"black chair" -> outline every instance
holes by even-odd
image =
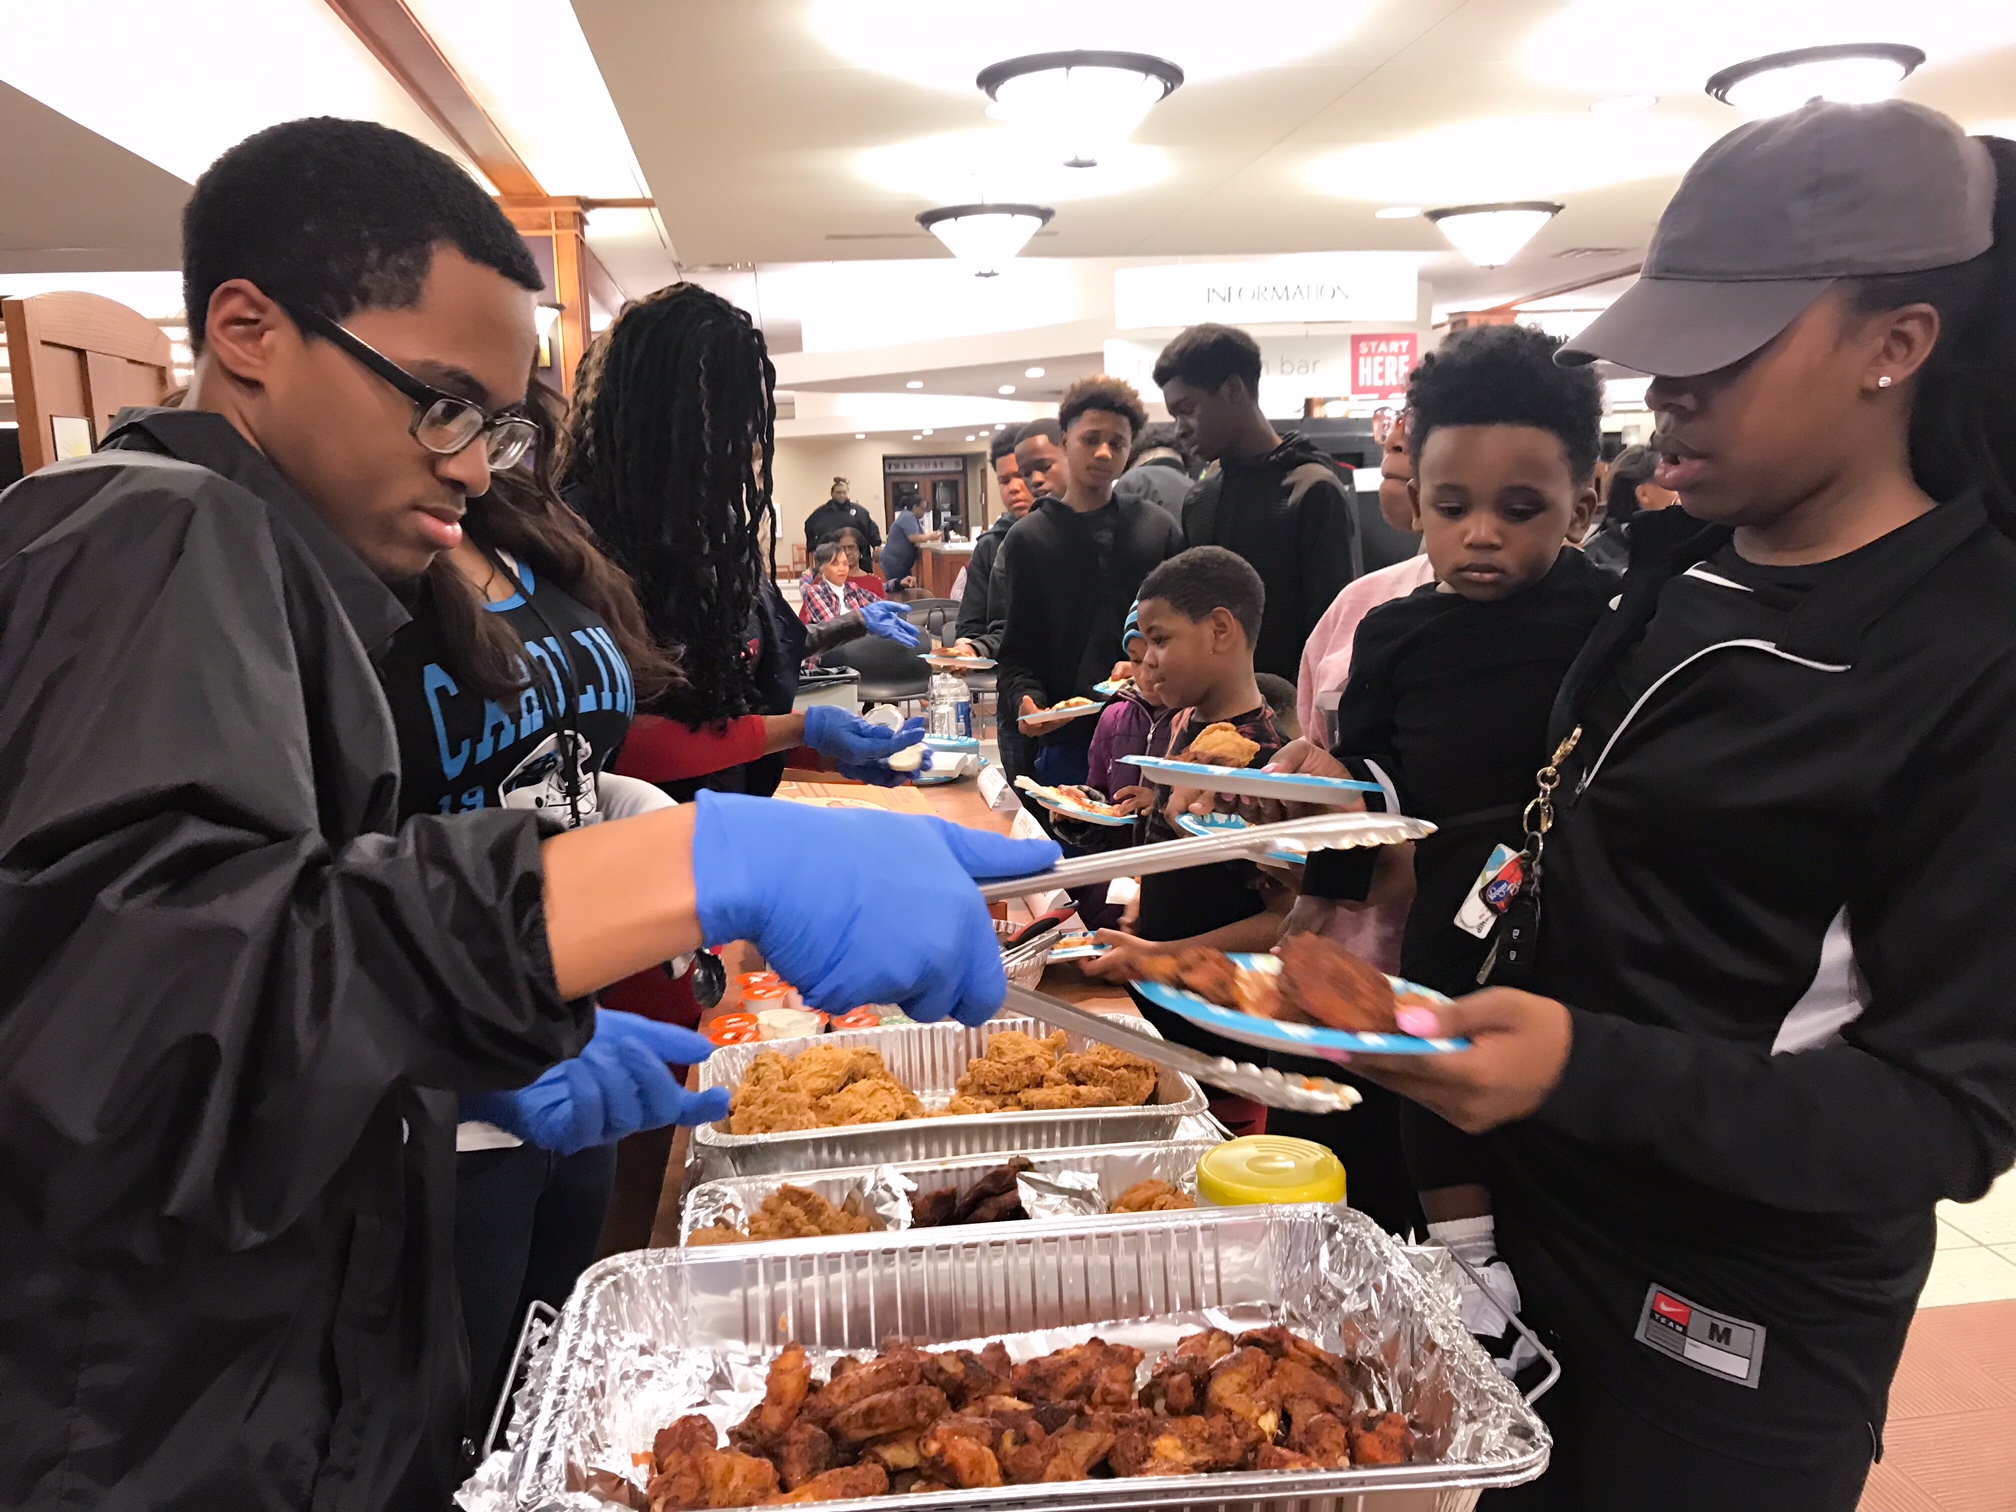
[[[837,645],[819,656],[820,667],[849,667],[859,672],[858,694],[863,707],[879,702],[900,705],[928,699],[930,668],[921,655],[881,636],[864,635]]]
[[[935,598],[917,598],[904,601],[909,611],[910,623],[938,644],[950,644],[957,639],[956,626],[960,608],[959,600]]]

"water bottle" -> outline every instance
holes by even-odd
[[[962,682],[943,672],[932,673],[928,684],[929,704],[926,729],[928,735],[935,737],[951,737],[955,735],[958,717],[956,700],[964,691]],[[967,716],[970,724],[970,706]]]
[[[953,734],[962,739],[971,739],[974,733],[972,695],[964,679],[960,677],[952,677],[955,686],[953,698]]]

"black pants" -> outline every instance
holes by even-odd
[[[1564,1359],[1562,1380],[1536,1407],[1556,1438],[1549,1470],[1536,1482],[1481,1497],[1478,1512],[1856,1512],[1874,1449],[1866,1427],[1852,1430],[1826,1464],[1810,1468],[1764,1465],[1707,1449],[1645,1421],[1603,1390],[1602,1381],[1576,1377],[1572,1363]]]
[[[565,1158],[522,1144],[504,1149],[468,1151],[457,1156],[456,1207],[456,1270],[470,1352],[472,1419],[481,1427],[503,1385],[502,1372],[527,1308],[536,1300],[559,1308],[594,1257],[614,1179],[617,1152],[613,1146],[593,1148]]]

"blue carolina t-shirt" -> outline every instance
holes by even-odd
[[[514,697],[486,698],[450,673],[439,626],[424,607],[394,638],[381,663],[381,676],[397,727],[401,757],[401,818],[422,814],[453,814],[500,806],[552,809],[570,823],[584,787],[577,774],[606,769],[627,733],[636,704],[630,668],[601,617],[521,562],[515,568],[520,592],[486,607],[506,619],[523,644],[527,683]]]
[[[882,574],[886,580],[891,582],[909,575],[914,570],[919,550],[910,538],[923,533],[923,527],[911,510],[898,510],[881,558]]]

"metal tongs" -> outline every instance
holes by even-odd
[[[1219,834],[1126,848],[1066,859],[1045,872],[987,883],[980,888],[982,898],[992,902],[1058,889],[1184,869],[1228,860],[1265,858],[1270,852],[1377,847],[1415,841],[1433,833],[1435,825],[1410,817],[1377,813],[1352,812],[1324,814],[1267,825],[1251,825]]]
[[[1278,850],[1343,849],[1394,844],[1421,839],[1435,830],[1431,823],[1403,816],[1363,813],[1332,814],[1065,860],[1045,873],[984,885],[982,895],[990,901],[1027,895],[1032,892],[1181,869],[1232,859],[1256,859]],[[1129,1026],[1140,1021],[1125,1015],[1091,1013],[1035,991],[1010,985],[1007,1002],[1018,1011],[1268,1106],[1306,1113],[1346,1112],[1362,1099],[1357,1089],[1336,1081],[1209,1055]]]

